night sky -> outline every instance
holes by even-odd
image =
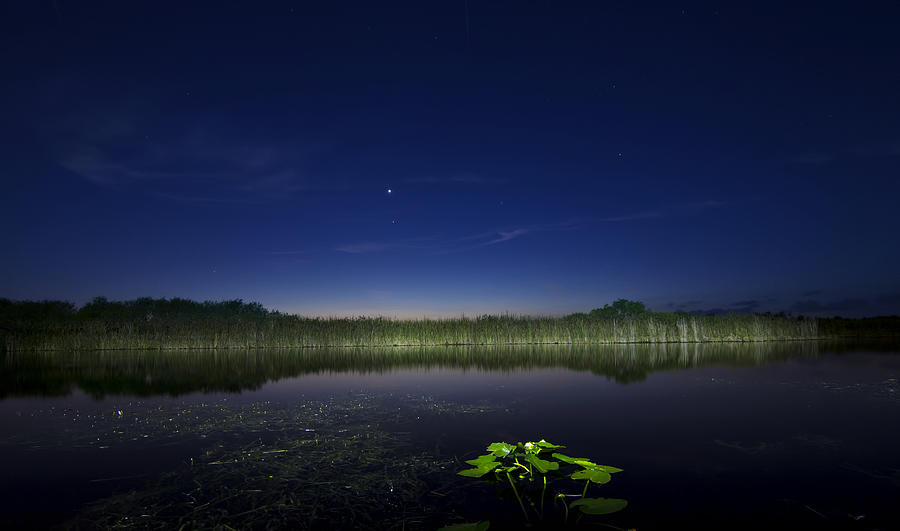
[[[80,304],[100,295],[119,300],[143,296],[257,300],[269,308],[311,315],[438,316],[491,313],[558,314],[588,310],[620,298],[640,300],[655,310],[786,311],[816,315],[900,314],[900,183],[900,8],[897,3],[841,3],[835,8],[752,7],[636,2],[486,2],[471,0],[404,2],[84,2],[6,1],[0,9],[0,181],[0,224],[0,296],[15,299],[66,299]]]

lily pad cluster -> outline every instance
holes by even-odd
[[[586,495],[591,485],[602,485],[611,481],[611,475],[623,471],[619,468],[599,464],[588,458],[572,457],[556,451],[566,447],[542,440],[512,444],[505,442],[493,442],[486,449],[488,453],[465,462],[473,467],[457,472],[462,476],[490,479],[509,484],[526,520],[530,520],[534,516],[544,520],[544,501],[551,500],[554,506],[561,505],[564,511],[563,521],[568,521],[570,510],[577,510],[583,515],[604,515],[622,510],[627,504],[627,500],[601,497],[591,498]],[[583,483],[580,493],[571,494],[561,491],[566,480]],[[530,507],[530,512],[526,507],[526,501]]]

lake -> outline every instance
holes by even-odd
[[[6,529],[44,527],[93,528],[346,529],[434,529],[456,523],[490,521],[490,529],[552,528],[595,529],[900,529],[900,345],[889,343],[776,342],[641,345],[219,351],[167,351],[21,352],[0,354],[0,527]],[[546,497],[546,505],[519,504],[508,483],[457,475],[492,442],[541,441],[567,446],[559,451],[623,469],[604,484],[589,484],[588,496],[627,499],[627,508],[609,515],[584,515]],[[580,495],[584,483],[563,477],[552,480],[551,491]],[[536,489],[525,477],[519,490]]]

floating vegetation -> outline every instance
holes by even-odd
[[[591,484],[602,485],[611,481],[611,475],[623,471],[615,467],[597,464],[588,458],[569,456],[556,451],[566,447],[543,440],[512,444],[504,442],[492,442],[486,449],[488,453],[465,462],[473,467],[457,472],[461,476],[479,478],[486,477],[502,485],[507,485],[519,506],[526,523],[535,518],[539,521],[549,521],[549,509],[559,506],[563,509],[562,524],[569,523],[570,512],[577,511],[581,513],[575,522],[580,522],[582,515],[603,515],[618,512],[626,507],[627,501],[622,499],[586,497]],[[560,490],[560,480],[584,484],[579,493],[565,493]],[[483,526],[479,523],[463,525]],[[527,508],[523,500],[528,502]]]
[[[852,463],[846,462],[839,465],[844,469],[862,474],[873,479],[887,481],[895,487],[900,487],[900,468],[887,468],[882,471],[873,471]]]
[[[771,459],[777,455],[790,455],[799,452],[808,453],[809,450],[816,450],[821,452],[832,453],[837,452],[841,447],[843,441],[819,434],[802,433],[781,441],[746,443],[739,441],[727,441],[714,438],[713,443],[719,446],[731,449],[750,456],[763,456]]]
[[[319,433],[306,438],[278,438],[272,441],[259,440],[236,448],[221,444],[209,448],[199,457],[150,483],[145,488],[97,501],[78,517],[73,527],[154,529],[205,528],[270,528],[403,529],[423,528],[427,522],[435,523],[446,517],[423,500],[450,464],[426,454],[406,454],[410,446],[403,439],[383,431],[366,427],[365,431],[350,429],[342,433]]]
[[[512,413],[515,408],[508,405],[498,405],[487,401],[483,401],[475,403],[465,404],[444,400],[440,400],[428,395],[406,395],[405,400],[413,411],[419,411],[433,415],[471,415],[492,414],[500,412],[505,413]]]
[[[842,444],[840,440],[818,434],[811,434],[803,433],[792,437],[792,441],[793,441],[809,448],[815,449],[826,452],[835,452],[839,450]]]
[[[116,403],[112,408],[101,411],[83,411],[76,408],[57,408],[37,409],[29,412],[37,427],[30,438],[21,433],[9,433],[0,438],[0,444],[25,446],[33,450],[64,446],[70,448],[106,448],[118,445],[142,442],[156,446],[172,443],[186,438],[232,440],[254,436],[264,437],[287,433],[315,433],[320,425],[338,424],[351,418],[369,419],[367,426],[375,428],[378,422],[400,423],[401,419],[425,416],[450,416],[510,413],[514,411],[507,405],[499,405],[486,401],[462,403],[436,399],[430,395],[390,394],[378,396],[368,393],[354,393],[344,397],[325,400],[304,400],[287,407],[267,401],[239,404],[226,397],[216,400],[181,404],[168,402],[132,400]],[[67,436],[63,440],[56,435],[62,428]]]
[[[820,380],[811,382],[805,381],[787,381],[782,383],[785,385],[800,388],[808,392],[824,391],[833,394],[861,397],[881,403],[890,403],[896,406],[900,406],[900,381],[895,377],[891,377],[877,381],[866,380],[860,381],[843,378],[836,380]]]
[[[452,496],[455,460],[415,450],[409,434],[391,429],[396,417],[396,407],[385,407],[371,395],[352,395],[343,400],[309,401],[287,408],[265,403],[190,409],[180,419],[180,436],[188,435],[210,441],[200,452],[186,457],[171,470],[150,480],[144,488],[114,495],[91,504],[68,525],[74,528],[185,529],[189,528],[396,529],[434,529],[453,517]],[[158,443],[172,437],[170,412],[160,412],[156,419],[121,431],[123,443],[145,435]],[[449,411],[449,405],[441,403],[437,414]],[[96,429],[89,431],[98,439]],[[463,405],[463,412],[473,408]]]

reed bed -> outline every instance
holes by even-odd
[[[449,345],[568,344],[735,342],[816,339],[820,337],[817,319],[775,315],[749,315],[739,314],[708,316],[655,312],[613,317],[578,314],[562,317],[509,315],[405,320],[382,317],[330,318],[289,315],[265,310],[260,304],[231,301],[220,303],[198,303],[181,299],[140,299],[128,302],[95,301],[77,310],[71,304],[54,302],[32,303],[0,301],[0,344],[5,350],[187,349],[426,346]]]

